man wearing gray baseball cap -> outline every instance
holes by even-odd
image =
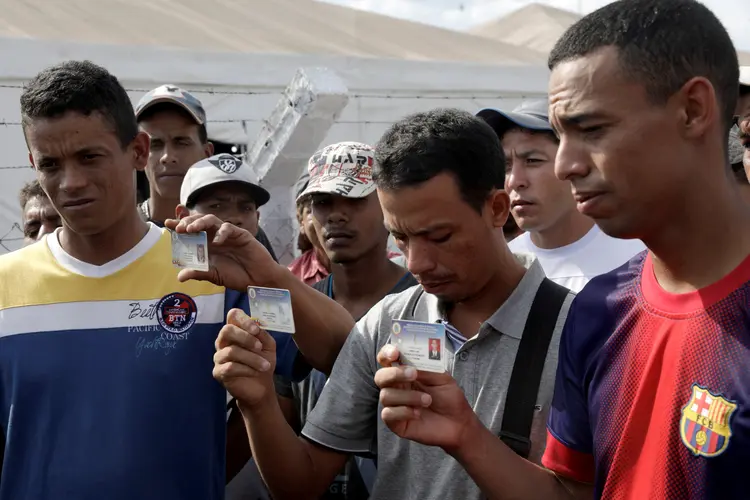
[[[148,134],[150,139],[150,151],[146,171],[149,184],[149,198],[140,205],[141,213],[146,219],[161,225],[165,219],[172,218],[179,203],[180,188],[187,171],[195,163],[213,154],[213,145],[208,141],[206,125],[206,115],[202,103],[191,94],[174,85],[166,84],[152,90],[142,97],[135,110],[139,128]]]
[[[620,266],[646,247],[638,240],[618,240],[605,235],[589,217],[584,216],[577,210],[570,183],[555,176],[554,165],[559,143],[548,120],[548,104],[546,99],[526,100],[511,111],[492,109],[481,110],[477,115],[491,125],[501,141],[506,160],[505,189],[510,197],[512,215],[520,228],[526,232],[509,242],[509,248],[515,253],[528,253],[536,256],[550,279],[576,292],[580,291],[590,279]]]

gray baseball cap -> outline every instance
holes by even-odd
[[[477,116],[485,120],[496,132],[500,136],[510,129],[518,127],[536,131],[553,131],[548,119],[548,101],[545,99],[537,99],[524,101],[510,112],[492,108],[487,108],[478,112]]]
[[[138,103],[135,110],[136,118],[139,119],[144,112],[151,107],[157,104],[164,103],[170,103],[180,107],[189,113],[192,118],[200,125],[206,124],[206,115],[201,101],[196,98],[191,94],[174,85],[166,84],[152,90],[143,96]]]
[[[194,202],[200,191],[207,187],[222,183],[230,182],[241,183],[247,188],[257,207],[266,204],[270,198],[269,192],[259,185],[256,176],[251,167],[240,159],[230,154],[219,154],[200,161],[191,166],[184,178],[180,193],[180,204],[187,206]]]

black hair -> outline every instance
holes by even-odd
[[[707,7],[695,0],[617,0],[582,18],[567,30],[557,42],[549,55],[548,64],[551,71],[560,63],[586,56],[604,47],[613,47],[617,49],[622,72],[643,84],[650,99],[656,104],[663,104],[692,78],[700,76],[709,80],[715,89],[721,112],[726,134],[730,128],[738,96],[739,66],[736,51],[726,30],[717,17]]]
[[[379,188],[390,190],[419,185],[443,173],[448,173],[454,177],[464,200],[480,213],[484,203],[492,190],[503,188],[505,173],[505,158],[498,138],[493,129],[483,120],[466,111],[455,109],[436,109],[431,111],[412,114],[393,124],[383,135],[375,148],[375,168],[373,174]]]
[[[168,102],[161,102],[151,106],[141,113],[137,120],[139,123],[152,117],[157,114],[164,112],[175,112],[194,122],[198,130],[198,136],[200,143],[205,145],[208,142],[207,129],[205,124],[199,124],[189,112],[180,106],[176,104]]]
[[[105,69],[89,61],[68,61],[43,70],[28,82],[20,98],[22,121],[24,127],[28,126],[31,121],[37,119],[57,118],[68,112],[76,112],[88,116],[95,112],[100,113],[105,120],[110,123],[123,148],[127,147],[138,134],[138,130],[132,103],[125,90],[116,78]]]
[[[21,209],[24,210],[26,205],[31,198],[41,197],[45,198],[48,197],[37,180],[33,180],[26,183],[22,188],[19,194],[19,200]]]

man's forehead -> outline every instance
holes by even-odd
[[[539,150],[547,144],[555,144],[549,132],[542,133],[529,131],[521,129],[512,129],[502,136],[501,144],[506,154],[512,149],[518,152],[523,151],[527,152],[533,150]]]
[[[549,82],[550,115],[570,112],[586,104],[593,99],[602,99],[615,94],[617,89],[623,82],[621,76],[616,49],[608,47],[587,55],[559,63],[552,71]]]
[[[139,129],[147,134],[152,139],[165,139],[163,140],[173,139],[179,137],[187,137],[192,135],[193,131],[197,129],[197,124],[188,122],[171,121],[148,123],[144,121],[139,124]]]
[[[42,154],[55,154],[60,147],[75,151],[100,147],[106,147],[107,143],[113,141],[120,143],[112,126],[100,113],[95,112],[87,116],[76,113],[67,113],[59,117],[51,118],[43,118],[32,120],[25,128],[26,139],[30,151]]]

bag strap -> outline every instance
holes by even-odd
[[[535,407],[545,361],[549,347],[562,305],[569,294],[569,290],[545,278],[540,285],[532,303],[514,363],[506,398],[501,429],[499,436],[502,441],[522,457],[528,458],[531,448],[530,436]]]

